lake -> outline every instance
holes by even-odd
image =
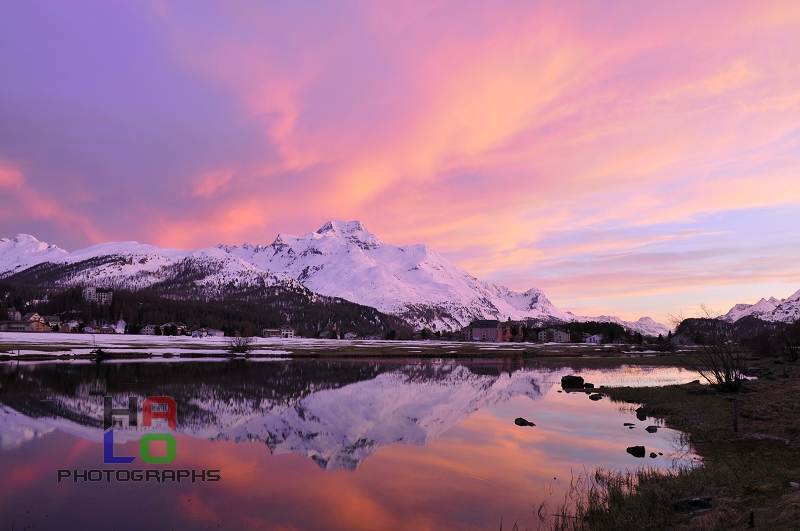
[[[575,476],[600,468],[691,466],[695,458],[679,432],[662,427],[650,434],[645,427],[661,425],[654,419],[638,420],[631,405],[591,399],[584,392],[561,392],[560,377],[577,373],[596,386],[681,384],[698,378],[691,370],[668,367],[623,366],[612,370],[582,370],[518,359],[476,360],[217,360],[202,361],[1,363],[0,372],[0,529],[150,529],[243,530],[391,529],[474,530],[509,529],[516,521],[521,529],[538,527],[536,511],[543,501],[555,508]],[[124,415],[113,415],[113,457],[136,457],[131,464],[104,464],[104,398],[108,396],[117,410],[129,407],[129,397],[136,397],[139,411],[134,427]],[[172,397],[177,414],[177,430],[170,430],[166,420],[154,419],[151,427],[143,426],[142,404],[149,397]],[[149,445],[150,459],[174,455],[171,464],[148,464],[142,461],[141,437],[156,434],[171,434],[176,444],[159,435]],[[625,448],[644,445],[648,458],[633,457]],[[536,423],[535,427],[515,425],[518,416]],[[152,406],[156,418],[163,406]]]

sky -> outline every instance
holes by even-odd
[[[524,1],[316,2],[294,1],[168,2],[33,1],[0,3],[0,238],[23,232],[70,250],[105,241],[131,240],[188,249],[224,244],[269,244],[279,233],[306,234],[330,220],[359,220],[387,244],[427,244],[477,277],[522,291],[539,286],[558,307],[583,315],[650,316],[662,322],[679,313],[694,315],[702,302],[717,311],[768,296],[785,297],[800,289],[800,6],[791,1]]]

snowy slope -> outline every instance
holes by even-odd
[[[0,278],[4,277],[43,262],[60,260],[66,257],[69,253],[59,247],[42,242],[30,235],[20,234],[12,239],[4,238],[0,239]]]
[[[763,298],[754,304],[737,304],[726,314],[720,318],[730,322],[734,322],[746,316],[752,316],[767,321],[792,323],[800,319],[800,289],[786,299],[777,299],[773,296],[768,299]]]
[[[268,271],[285,273],[301,282],[314,292],[339,297],[376,308],[384,312],[399,315],[419,326],[425,325],[438,329],[460,328],[476,318],[519,319],[528,317],[549,319],[572,320],[570,315],[556,308],[541,291],[535,288],[525,293],[516,293],[495,284],[482,282],[440,255],[433,249],[424,245],[398,247],[382,242],[358,221],[348,222],[328,222],[319,230],[300,237],[282,234],[269,246],[222,247],[226,251]]]
[[[417,327],[427,326],[435,330],[457,330],[475,319],[525,320],[532,319],[547,323],[591,320],[558,309],[537,287],[520,294],[496,284],[479,280],[426,245],[396,246],[384,243],[357,221],[345,222],[331,221],[317,231],[300,236],[281,234],[269,246],[227,246],[189,251],[160,248],[135,242],[106,243],[70,253],[42,243],[30,236],[20,235],[0,250],[0,277],[19,272],[28,267],[47,262],[76,266],[57,271],[59,284],[138,289],[174,279],[188,268],[208,272],[194,283],[211,288],[222,285],[243,286],[299,282],[314,293],[341,298],[399,316]],[[667,334],[668,328],[648,318],[628,323],[615,317],[602,316],[590,319],[616,322],[631,330],[647,335]]]
[[[57,247],[40,242],[30,235],[20,234],[12,240],[0,240],[0,254],[0,278],[24,271],[31,267],[47,263],[63,266],[53,273],[59,277],[53,284],[69,286],[82,285],[111,288],[123,288],[135,290],[174,280],[176,276],[191,269],[204,271],[202,277],[195,281],[195,285],[208,287],[213,291],[214,287],[226,286],[249,287],[259,285],[292,285],[299,288],[300,284],[283,274],[275,274],[259,269],[253,265],[218,248],[212,248],[190,251],[158,247],[133,241],[104,243],[69,253]]]

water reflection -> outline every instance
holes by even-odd
[[[158,527],[206,529],[337,529],[495,528],[501,516],[536,525],[529,508],[568,485],[570,471],[598,466],[621,467],[642,464],[624,450],[637,444],[664,455],[647,463],[668,468],[676,431],[660,429],[654,435],[643,430],[648,425],[606,400],[591,402],[585,394],[555,393],[561,376],[572,370],[524,365],[520,362],[312,361],[271,362],[63,364],[3,365],[0,380],[0,460],[4,475],[0,487],[0,515],[14,519],[18,527],[36,521],[37,528],[101,528],[102,518],[113,518],[120,530],[158,523]],[[102,468],[102,395],[113,396],[117,407],[125,405],[128,396],[171,395],[178,404],[178,439],[180,468],[222,469],[223,481],[218,484],[164,484],[155,489],[141,484],[56,484],[57,468]],[[670,368],[581,373],[597,385],[614,383],[613,379],[642,384],[649,378],[669,383],[694,379],[693,374]],[[119,431],[119,453],[134,454],[142,428]],[[141,501],[150,511],[142,514],[121,503],[127,495]],[[522,416],[536,422],[536,428],[515,426],[514,418]],[[87,499],[97,500],[99,508],[90,513],[81,509]],[[622,422],[635,423],[631,431]]]

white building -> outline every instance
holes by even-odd
[[[143,327],[142,327],[140,331],[140,335],[155,335],[155,331],[157,327],[156,325],[149,324]]]
[[[602,344],[603,340],[603,336],[599,334],[595,334],[590,336],[585,339],[585,343],[590,344]]]

